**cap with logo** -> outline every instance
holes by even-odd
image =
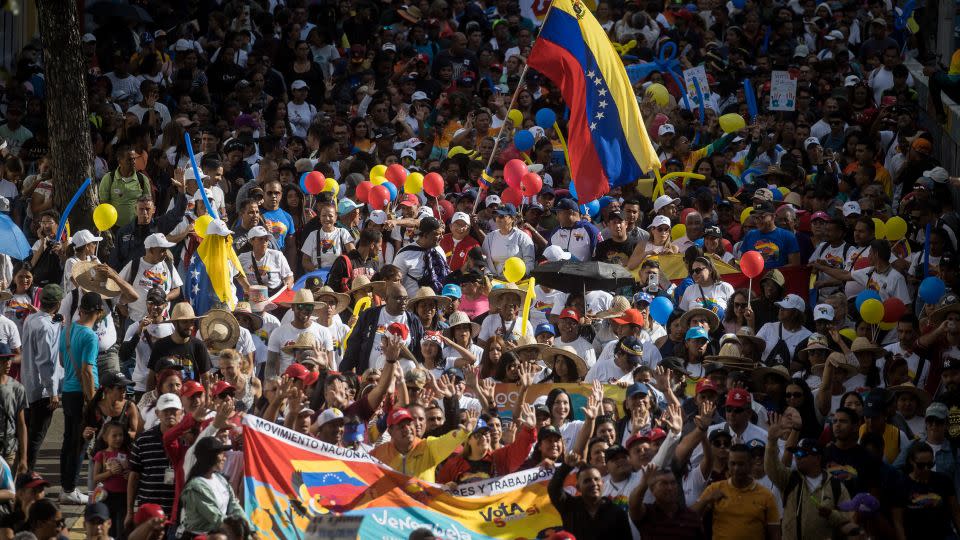
[[[842,209],[842,213],[844,217],[848,217],[854,215],[861,215],[862,213],[860,205],[855,201],[848,201],[843,205]]]
[[[750,393],[746,390],[742,388],[734,388],[728,392],[725,402],[725,406],[738,407],[748,407],[752,402],[752,398]]]
[[[835,317],[835,313],[834,309],[831,305],[827,304],[819,304],[815,306],[813,314],[814,321],[822,320],[833,321]]]
[[[783,300],[774,303],[780,308],[797,310],[801,312],[805,312],[805,301],[799,296],[793,293],[786,295]]]

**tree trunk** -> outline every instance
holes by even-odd
[[[70,200],[80,186],[93,172],[93,155],[90,134],[87,92],[85,77],[86,67],[82,52],[76,0],[37,0],[41,38],[45,56],[46,108],[52,170],[54,207],[62,213]],[[90,187],[78,201],[70,214],[72,232],[85,228],[93,230],[92,215],[97,202],[97,187],[99,179],[94,178]]]

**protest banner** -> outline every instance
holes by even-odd
[[[559,388],[566,390],[570,397],[575,419],[584,420],[582,408],[587,404],[588,398],[592,392],[592,385],[587,383],[565,383],[559,384],[545,383],[530,386],[527,392],[526,402],[531,403],[540,397],[547,396],[552,389]],[[510,383],[498,383],[495,388],[497,405],[501,418],[512,418],[512,411],[516,407],[520,392],[519,385]],[[606,384],[604,388],[604,396],[615,399],[622,414],[622,404],[625,398],[625,388],[614,385]]]
[[[770,110],[779,111],[795,111],[796,105],[797,87],[798,83],[796,79],[792,79],[788,71],[772,71],[771,81]]]
[[[533,469],[462,486],[452,494],[433,484],[400,474],[364,452],[334,446],[248,414],[244,419],[244,506],[256,535],[262,539],[286,540],[316,538],[344,538],[356,529],[356,538],[406,539],[412,531],[424,527],[432,530],[438,537],[451,539],[532,538],[547,536],[561,524],[561,518],[549,500],[546,487],[553,473],[549,470]],[[359,521],[337,519],[314,521],[318,516],[340,516],[363,519]]]
[[[694,83],[695,79],[699,85],[701,93],[706,97],[710,92],[710,88],[705,66],[699,65],[683,71],[683,76],[686,87],[686,91],[689,96],[696,97],[697,93]]]

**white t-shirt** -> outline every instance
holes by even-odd
[[[256,366],[264,364],[267,359],[267,355],[268,351],[267,346],[270,334],[282,324],[276,317],[269,313],[264,312],[259,314],[263,320],[263,324],[260,329],[253,333],[252,336],[255,349],[254,357]]]
[[[15,350],[21,348],[21,340],[19,330],[15,322],[5,316],[0,315],[0,343],[6,344],[11,350]]]
[[[256,260],[264,286],[272,289],[279,287],[288,276],[294,276],[286,259],[281,252],[277,250],[267,249],[263,258]],[[259,284],[254,266],[254,256],[252,250],[239,255],[239,260],[249,283],[252,284]]]
[[[305,329],[294,328],[292,324],[283,324],[271,333],[268,341],[267,350],[272,353],[279,353],[280,357],[280,364],[279,371],[282,373],[288,366],[294,362],[294,356],[282,351],[283,347],[294,343],[299,335],[305,332],[313,333],[322,351],[333,351],[332,339],[328,329],[311,320],[308,327]]]
[[[520,257],[524,262],[529,273],[535,266],[535,247],[529,235],[515,228],[505,236],[498,230],[492,231],[486,235],[481,248],[487,257],[487,268],[495,275],[502,275],[505,261],[512,257]]]
[[[141,335],[135,348],[135,365],[131,377],[135,384],[134,390],[140,392],[146,392],[146,380],[149,372],[148,368],[148,364],[151,353],[151,347],[147,342],[143,335]],[[174,330],[172,323],[162,323],[159,325],[150,325],[143,331],[162,336],[167,336],[172,334]],[[139,324],[130,324],[127,329],[123,341],[126,342],[133,338],[137,333],[139,328]]]
[[[445,346],[441,351],[441,355],[446,362],[446,368],[453,368],[455,362],[461,358],[461,354],[455,349],[449,346]],[[475,344],[471,343],[468,349],[474,356],[477,361],[472,365],[478,366],[484,352],[482,348]]]
[[[330,332],[333,344],[333,358],[334,366],[339,367],[339,364],[342,359],[342,349],[346,336],[350,329],[351,328],[342,322],[339,317],[333,317],[327,331]]]
[[[593,367],[589,370],[584,381],[590,383],[596,380],[606,383],[612,379],[625,380],[632,383],[632,372],[624,372],[614,363],[614,357],[618,340],[614,340],[605,345]],[[642,346],[643,354],[641,360],[642,364],[654,370],[662,358],[659,350],[651,340],[642,340]]]
[[[885,350],[890,352],[894,355],[901,354],[908,365],[908,375],[911,381],[917,380],[916,386],[921,388],[925,387],[930,368],[930,362],[924,362],[919,378],[916,378],[918,368],[920,364],[920,357],[915,352],[907,353],[898,341],[884,347]],[[882,357],[877,359],[877,366],[880,373],[884,372],[886,358]]]
[[[532,324],[528,323],[525,334],[521,332],[522,327],[520,318],[519,317],[508,323],[504,324],[499,314],[490,314],[483,321],[478,337],[480,340],[487,341],[493,336],[497,335],[502,336],[510,336],[513,341],[520,344],[531,343],[535,341]]]
[[[121,270],[120,274],[139,294],[138,301],[128,304],[129,320],[138,321],[147,314],[146,300],[147,292],[156,285],[168,293],[173,289],[181,287],[183,283],[180,276],[175,269],[164,260],[152,265],[141,258],[136,261],[131,261]],[[139,271],[135,276],[131,273],[135,271]],[[136,268],[131,267],[136,264]]]
[[[573,342],[564,342],[560,336],[557,336],[554,341],[555,347],[566,346],[574,348],[579,356],[584,360],[588,368],[592,367],[596,362],[596,353],[591,343],[587,341],[583,338],[578,336]]]
[[[326,232],[319,229],[310,233],[304,242],[300,251],[311,259],[312,263],[320,268],[330,268],[338,257],[345,252],[346,245],[353,242],[353,238],[348,230],[337,226],[332,232]],[[317,245],[318,237],[320,242],[319,249]],[[319,263],[318,260],[318,251],[319,253]]]
[[[734,287],[725,281],[719,281],[710,286],[702,287],[695,283],[686,288],[680,302],[679,307],[682,311],[687,311],[693,308],[702,307],[705,301],[704,296],[724,310],[726,310],[729,298],[734,294]],[[701,296],[701,289],[703,293]]]
[[[382,341],[382,337],[385,333],[388,326],[393,323],[400,323],[409,326],[406,312],[403,312],[399,315],[394,316],[389,314],[386,309],[381,309],[377,324],[377,331],[370,352],[368,367],[371,368],[382,369],[385,365],[386,361],[383,352]],[[412,344],[410,337],[402,341],[409,350]],[[400,366],[404,366],[403,358]]]
[[[557,246],[568,252],[579,261],[588,261],[592,259],[593,251],[595,247],[591,242],[590,234],[589,230],[581,226],[575,226],[572,228],[559,228],[547,239],[551,245]]]
[[[6,197],[7,199],[12,201],[15,197],[16,198],[19,192],[15,184],[6,179],[2,179],[0,182],[0,196]]]
[[[777,322],[771,322],[763,325],[755,336],[765,341],[766,347],[761,358],[761,362],[765,362],[768,356],[780,340],[781,323]],[[790,331],[784,328],[782,331],[782,338],[786,343],[790,352],[791,357],[795,354],[797,346],[813,332],[806,328],[801,326],[797,331]]]
[[[424,258],[427,255],[425,251],[412,249],[397,253],[394,258],[392,264],[400,269],[402,277],[402,283],[410,296],[414,295],[419,287],[418,280],[422,277],[426,269]],[[445,260],[445,255],[441,247],[437,246],[433,248],[439,255],[441,259]]]
[[[559,299],[566,298],[566,293],[556,290],[551,290],[549,292],[537,285],[535,288],[535,298],[531,304],[529,319],[532,324],[537,325],[543,323],[548,322],[548,317],[552,312],[559,313],[554,311],[554,307]]]
[[[883,273],[877,271],[873,266],[851,272],[852,279],[863,287],[877,291],[880,295],[882,301],[892,297],[898,298],[902,300],[907,304],[912,302],[909,290],[903,275],[891,266]]]
[[[292,134],[294,136],[306,139],[307,131],[317,112],[316,107],[306,102],[299,105],[295,104],[292,100],[287,103],[287,111]]]

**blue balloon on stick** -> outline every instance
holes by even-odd
[[[587,214],[594,218],[599,214],[600,208],[600,204],[596,199],[587,203],[580,205],[581,213]]]
[[[300,177],[299,182],[299,186],[303,194],[304,193],[308,193],[308,192],[305,185],[305,180],[307,176],[308,172],[304,172]]]
[[[537,125],[542,128],[547,129],[553,126],[556,122],[556,114],[551,108],[542,108],[536,112],[535,119]]]
[[[650,314],[656,322],[666,327],[666,325],[669,318],[674,309],[673,303],[666,296],[657,296],[651,303],[649,307]]]
[[[384,182],[382,185],[387,188],[390,194],[390,200],[392,201],[396,200],[398,193],[397,187],[390,182]]]
[[[531,149],[532,149],[535,143],[533,135],[528,130],[520,130],[514,137],[514,143],[518,151],[522,152],[526,152]]]
[[[944,282],[940,278],[931,276],[924,279],[921,283],[919,289],[919,295],[925,304],[938,304],[946,292],[946,287]]]

